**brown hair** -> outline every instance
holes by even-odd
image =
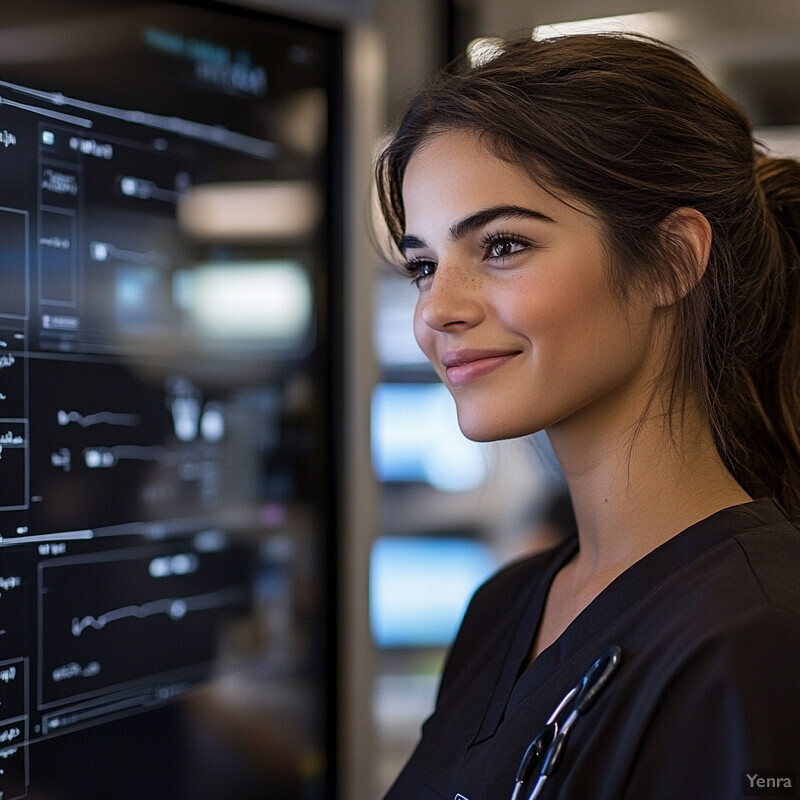
[[[602,34],[509,42],[495,58],[476,68],[452,67],[442,72],[414,98],[394,138],[379,156],[376,170],[380,204],[394,242],[399,243],[405,228],[402,187],[406,165],[418,146],[432,135],[452,130],[469,130],[495,155],[524,169],[543,186],[581,201],[595,212],[606,233],[610,281],[623,299],[633,286],[665,286],[680,298],[675,307],[674,365],[670,394],[673,404],[684,402],[689,389],[697,396],[708,417],[721,456],[739,482],[753,496],[774,495],[795,518],[800,513],[800,162],[767,157],[753,140],[751,124],[744,112],[677,50],[644,37]],[[696,266],[677,238],[665,235],[664,219],[681,206],[699,210],[712,228],[711,252],[705,274],[695,283]]]

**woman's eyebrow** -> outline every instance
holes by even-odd
[[[451,240],[456,241],[462,238],[472,231],[485,225],[499,218],[519,218],[552,223],[551,218],[540,212],[520,206],[512,205],[502,205],[481,210],[469,215],[453,225],[449,230],[449,236]]]
[[[425,241],[419,237],[412,235],[404,235],[400,240],[398,244],[398,248],[404,255],[408,249],[423,249],[426,245]]]
[[[553,219],[540,212],[520,206],[512,205],[505,205],[486,208],[473,213],[463,218],[450,227],[448,234],[451,240],[456,241],[463,238],[472,231],[500,218],[519,218],[551,223]],[[409,249],[423,249],[427,244],[418,236],[407,234],[402,237],[398,246],[402,253]]]

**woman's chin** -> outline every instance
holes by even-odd
[[[475,418],[470,415],[458,413],[458,422],[461,432],[466,438],[476,442],[491,442],[521,437],[534,433],[537,429],[522,428],[509,424],[508,420],[492,420],[483,415],[479,415]]]

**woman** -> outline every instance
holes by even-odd
[[[744,113],[678,52],[643,37],[598,35],[509,43],[496,58],[472,70],[444,72],[414,100],[393,140],[378,159],[378,188],[385,220],[420,294],[413,323],[418,342],[453,395],[464,435],[481,442],[546,431],[568,482],[578,527],[578,538],[502,570],[475,595],[445,666],[436,707],[410,760],[386,800],[528,798],[720,800],[796,787],[800,769],[800,533],[791,520],[800,518],[800,164],[761,155]]]

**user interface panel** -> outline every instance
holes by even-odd
[[[336,313],[328,299],[335,240],[331,209],[332,136],[338,92],[338,36],[332,32],[215,5],[85,2],[14,4],[0,17],[0,798],[49,797],[305,797],[325,786],[327,660],[330,620],[326,614],[331,508],[331,331]]]

